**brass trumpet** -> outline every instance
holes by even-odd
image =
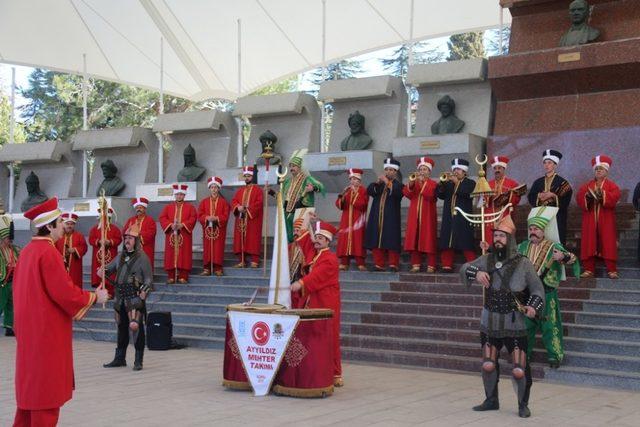
[[[449,181],[451,177],[452,173],[450,172],[443,172],[440,176],[440,182],[443,183]]]
[[[414,172],[415,173],[411,173],[408,178],[410,182],[414,182],[417,178],[417,174]]]

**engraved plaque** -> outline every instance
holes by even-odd
[[[346,165],[347,160],[346,156],[341,156],[339,157],[329,157],[328,161],[328,165],[331,166],[337,166]]]
[[[431,150],[440,148],[440,141],[430,140],[426,140],[428,141],[422,141],[420,144],[421,149],[426,150],[432,149]]]
[[[559,54],[558,57],[558,63],[574,62],[582,60],[581,59],[581,53],[579,52],[572,52],[570,53]]]
[[[165,187],[163,188],[158,188],[157,191],[157,196],[160,197],[166,197],[173,196],[173,188],[171,187]]]
[[[77,212],[89,212],[90,210],[90,203],[86,202],[88,203],[75,203],[74,206],[74,211]]]

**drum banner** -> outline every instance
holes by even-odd
[[[253,389],[255,396],[263,396],[269,393],[271,386],[295,329],[299,319],[298,315],[287,315],[241,312],[237,311],[228,311],[228,316],[232,331],[236,341],[245,372]]]

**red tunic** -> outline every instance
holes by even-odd
[[[140,237],[142,246],[144,251],[147,255],[153,268],[154,262],[155,239],[156,235],[156,225],[155,220],[151,217],[146,215],[142,217],[134,216],[128,219],[124,226],[122,231],[125,232],[132,224],[137,223],[140,230]]]
[[[74,284],[80,288],[83,286],[82,258],[86,253],[88,249],[84,236],[79,231],[75,231],[70,234],[66,234],[54,244],[63,257],[65,267]],[[71,248],[74,252],[70,255],[66,255],[66,248]]]
[[[97,271],[102,265],[102,260],[99,242],[101,239],[101,229],[96,225],[91,228],[89,235],[89,244],[92,248],[91,279],[92,286],[97,286],[101,283],[101,279],[97,276]],[[122,241],[122,234],[119,228],[114,224],[109,224],[107,230],[106,239],[110,242],[110,246],[107,247],[105,258],[105,266],[107,265],[117,256],[118,248]],[[111,294],[112,285],[107,280],[107,286],[110,290]],[[113,281],[115,278],[115,272],[110,277]]]
[[[195,207],[189,203],[185,202],[173,202],[164,207],[159,217],[160,224],[165,234],[165,242],[164,267],[166,271],[171,271],[177,269],[190,271],[192,267],[192,235],[197,219],[197,213]],[[175,236],[172,228],[174,221],[184,226]],[[177,245],[177,252],[174,248],[174,244]]]
[[[505,176],[499,183],[495,179],[489,181],[489,185],[495,192],[495,196],[489,198],[485,209],[485,213],[491,213],[499,211],[504,206],[508,203],[512,203],[513,208],[519,204],[521,196],[511,192],[506,203],[499,206],[494,205],[495,197],[501,194],[506,193],[520,185],[518,182]],[[494,228],[494,224],[487,224],[485,227],[485,240],[490,246],[493,241],[492,233]],[[511,215],[511,209],[507,209],[503,216]]]
[[[603,196],[603,204],[597,204],[588,201],[586,196],[589,189],[596,191],[597,182],[594,179],[581,186],[577,195],[576,200],[583,212],[582,216],[581,249],[581,259],[587,259],[591,257],[596,256],[609,260],[617,260],[617,243],[616,220],[615,208],[621,196],[619,188],[613,181],[605,178],[602,183],[601,189]]]
[[[416,251],[433,254],[437,253],[437,213],[436,209],[437,195],[437,184],[434,180],[428,179],[423,182],[415,181],[404,186],[403,189],[403,195],[410,200],[410,204],[407,221],[407,225],[404,243],[404,251]]]
[[[50,238],[34,237],[30,243],[22,250],[16,266],[13,284],[13,301],[15,313],[14,327],[17,339],[15,384],[17,407],[26,410],[38,410],[58,408],[71,399],[74,386],[72,346],[72,319],[81,319],[96,300],[95,294],[77,288],[70,279],[58,251]]]
[[[314,249],[315,253],[308,265],[308,273],[304,275],[300,282],[303,286],[302,290],[303,298],[306,302],[304,308],[327,308],[333,310],[333,337],[334,359],[334,376],[341,376],[340,325],[341,300],[339,278],[339,262],[337,256],[327,248],[318,251]],[[301,248],[309,250],[311,239],[309,233],[306,233],[297,239]]]
[[[255,255],[260,255],[261,251],[264,202],[262,190],[256,184],[250,184],[238,190],[232,200],[231,204],[231,208],[235,217],[233,248],[233,253],[240,254],[244,249],[244,253]],[[246,216],[242,220],[237,209],[238,206],[244,206],[247,208],[245,212]],[[244,224],[245,230],[243,243],[242,236],[242,227]]]
[[[366,255],[364,247],[364,238],[366,219],[366,215],[369,197],[365,187],[359,186],[357,190],[349,189],[342,197],[338,197],[335,203],[336,207],[342,211],[338,235],[337,251],[337,256],[342,257],[348,256],[363,257]]]
[[[212,264],[219,266],[223,265],[226,237],[227,224],[229,216],[229,204],[223,197],[219,196],[215,199],[210,196],[201,201],[198,208],[198,220],[203,228],[203,265],[206,269]],[[206,223],[206,216],[218,216],[219,222],[213,224],[213,227]]]

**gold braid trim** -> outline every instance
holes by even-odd
[[[282,386],[277,384],[273,386],[273,391],[275,394],[293,397],[309,398],[320,397],[326,397],[332,395],[334,390],[334,386],[332,385],[327,387],[317,388],[311,388],[307,389],[288,387]]]

